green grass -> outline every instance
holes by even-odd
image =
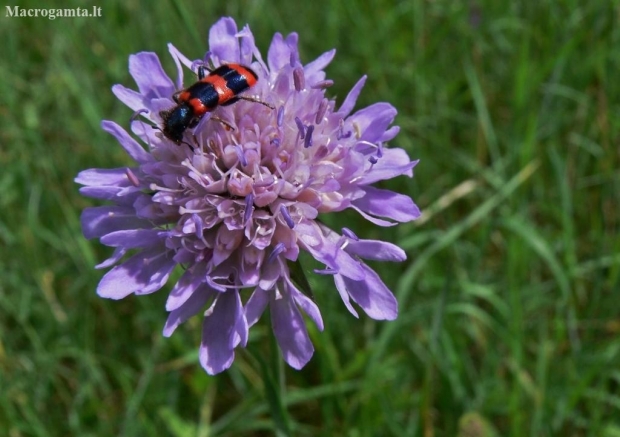
[[[512,2],[389,1],[339,2],[200,1],[140,2],[102,2],[102,19],[7,18],[0,15],[0,249],[0,436],[421,436],[489,437],[494,436],[620,436],[620,80],[620,3],[616,0]],[[383,230],[369,225],[354,214],[345,213],[326,219],[335,227],[349,226],[360,236],[399,242],[410,258],[400,265],[375,265],[399,299],[401,315],[394,323],[352,318],[344,308],[331,281],[311,281],[327,327],[323,333],[309,327],[317,352],[301,373],[282,364],[266,319],[253,328],[248,349],[239,351],[232,369],[213,378],[205,374],[197,360],[201,318],[192,319],[169,339],[163,338],[165,290],[151,296],[114,301],[97,298],[94,290],[103,273],[92,268],[111,251],[80,236],[79,211],[97,202],[80,197],[72,178],[83,168],[125,166],[129,161],[113,138],[100,130],[99,121],[107,118],[126,126],[132,112],[114,99],[109,87],[116,83],[134,86],[126,68],[129,53],[157,51],[169,72],[174,71],[165,44],[171,42],[192,59],[203,55],[208,27],[224,14],[249,23],[264,53],[274,32],[298,31],[303,62],[335,47],[338,53],[327,73],[337,84],[329,91],[341,101],[362,74],[370,75],[358,107],[385,100],[398,107],[401,132],[393,143],[421,160],[414,179],[400,178],[388,186],[411,195],[427,214],[420,222]],[[67,0],[56,7],[78,7],[81,2]],[[42,7],[35,1],[23,1],[20,7]]]

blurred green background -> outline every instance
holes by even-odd
[[[294,2],[280,1],[129,1],[100,3],[102,18],[7,18],[5,8],[0,15],[0,436],[461,436],[620,436],[620,207],[620,2],[608,0],[472,1],[391,0]],[[410,256],[404,264],[375,266],[400,301],[400,317],[393,323],[354,318],[346,311],[331,280],[311,280],[326,326],[324,333],[309,326],[316,350],[313,360],[300,373],[282,364],[266,318],[253,328],[248,350],[239,350],[232,369],[213,378],[205,374],[197,360],[201,319],[195,316],[169,339],[162,338],[166,289],[150,296],[114,301],[97,298],[94,290],[103,273],[92,268],[112,251],[80,236],[79,211],[101,203],[80,197],[72,178],[83,168],[124,166],[130,162],[114,139],[99,128],[102,118],[127,126],[131,112],[111,95],[112,84],[134,85],[126,67],[129,53],[156,51],[170,74],[175,73],[165,43],[172,42],[191,59],[203,56],[208,28],[222,15],[234,16],[239,26],[249,23],[264,54],[274,32],[298,32],[303,63],[334,47],[338,56],[327,70],[336,85],[328,91],[340,102],[362,74],[370,76],[357,108],[382,100],[396,105],[401,133],[392,143],[420,160],[414,179],[402,178],[383,185],[411,195],[426,214],[420,221],[384,230],[370,225],[355,214],[344,213],[327,219],[337,229],[346,225],[365,238],[380,238],[400,244]],[[86,6],[81,1],[46,2],[45,8]],[[42,7],[42,2],[22,1],[21,8]]]

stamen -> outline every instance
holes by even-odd
[[[299,67],[295,67],[293,71],[293,77],[295,89],[298,93],[299,92],[305,89],[305,78],[304,74],[303,69]]]
[[[277,138],[273,138],[270,142],[271,145],[277,148],[280,146],[280,139],[276,137]]]
[[[356,139],[360,139],[362,135],[361,129],[358,123],[354,122],[352,124],[355,131],[355,137]]]
[[[138,110],[133,113],[130,119],[130,123],[134,121],[140,115],[144,113],[148,113],[150,111],[145,108],[143,108]]]
[[[269,256],[267,262],[270,263],[275,259],[283,252],[286,250],[284,243],[278,243],[274,248],[272,252]]]
[[[250,219],[252,215],[252,212],[254,200],[254,193],[250,193],[246,196],[245,201],[244,223],[244,225],[247,224]]]
[[[198,68],[201,67],[205,67],[206,55],[205,57],[205,61],[201,60],[194,60],[192,63],[190,67],[191,71],[195,73],[196,74],[198,74]]]
[[[342,230],[343,235],[348,236],[346,237],[350,238],[355,241],[359,241],[359,237],[351,230],[349,228],[343,227]]]
[[[315,119],[315,124],[320,124],[324,117],[328,106],[328,101],[325,97],[321,102],[317,111]]]
[[[305,127],[299,117],[295,117],[295,121],[297,125],[298,129],[300,133],[300,138],[303,139],[305,138]]]
[[[334,82],[331,80],[322,80],[324,81],[320,81],[311,86],[312,89],[324,89],[333,86]]]
[[[284,220],[289,227],[289,228],[293,229],[295,225],[295,224],[287,208],[283,205],[280,206],[280,211],[282,215]]]
[[[312,145],[312,134],[314,129],[314,125],[311,125],[307,127],[306,135],[304,141],[304,147],[307,148],[311,147]]]
[[[131,183],[133,185],[136,187],[139,187],[140,185],[140,181],[130,168],[126,168],[125,172],[128,179]]]
[[[347,236],[343,228],[343,234],[345,235],[340,236],[336,244],[341,250],[343,250],[347,247],[349,243],[352,239]]]
[[[374,156],[370,156],[368,159],[368,160],[371,164],[372,165],[376,164],[378,162],[378,158]]]
[[[284,111],[284,107],[282,106],[281,105],[278,109],[277,118],[277,123],[278,127],[281,127],[283,124]]]

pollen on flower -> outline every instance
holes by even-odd
[[[96,291],[103,297],[120,299],[132,293],[147,294],[161,289],[177,266],[184,267],[168,298],[166,308],[169,313],[163,332],[166,337],[193,314],[203,314],[203,337],[200,347],[200,363],[209,374],[219,373],[232,365],[236,348],[246,346],[249,328],[258,322],[267,307],[283,358],[297,370],[310,360],[313,350],[301,313],[305,312],[321,331],[324,325],[319,309],[298,281],[300,251],[306,251],[323,266],[314,273],[333,277],[335,288],[347,309],[357,317],[354,303],[375,320],[395,319],[399,306],[389,289],[363,260],[404,261],[406,253],[391,243],[361,238],[348,228],[336,233],[320,221],[318,216],[351,208],[377,226],[391,226],[418,218],[419,210],[408,196],[372,186],[376,182],[402,175],[412,176],[413,162],[403,149],[384,146],[396,136],[399,128],[391,126],[397,111],[388,103],[380,103],[352,112],[365,80],[363,76],[339,107],[325,92],[333,83],[323,71],[336,54],[330,50],[308,64],[302,64],[295,35],[275,35],[264,60],[260,55],[248,26],[239,32],[233,19],[223,17],[210,30],[208,51],[202,59],[191,61],[170,45],[169,50],[178,68],[176,80],[167,77],[156,54],[144,52],[130,56],[129,64],[139,92],[116,84],[112,92],[135,112],[129,127],[136,139],[116,123],[104,121],[101,127],[114,136],[136,164],[130,168],[85,170],[77,176],[82,194],[114,203],[85,209],[81,217],[84,234],[116,249],[99,267],[116,265],[102,279]],[[206,93],[226,83],[231,93],[222,104],[216,94],[210,107],[207,96],[180,85],[197,81],[194,75],[206,66],[216,67],[204,80],[199,88]],[[208,108],[205,115],[196,116],[195,107]]]

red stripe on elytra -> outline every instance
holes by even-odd
[[[195,117],[203,115],[207,112],[208,112],[208,109],[199,98],[192,98],[187,102],[192,108]]]

